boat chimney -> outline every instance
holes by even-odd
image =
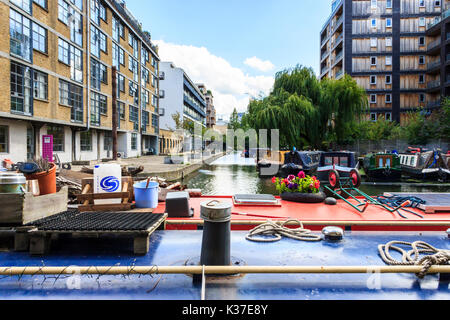
[[[204,221],[202,244],[200,263],[201,265],[212,266],[227,266],[231,265],[230,247],[231,221],[231,203],[214,200],[201,203],[201,214],[200,216]]]

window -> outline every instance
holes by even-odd
[[[377,64],[377,57],[371,57],[371,64],[372,66],[376,66]]]
[[[69,59],[69,43],[61,39],[59,39],[58,42],[58,60],[66,64],[69,64],[70,60]]]
[[[32,53],[31,48],[32,44],[31,41],[30,20],[23,16],[19,13],[13,10],[10,10],[10,53],[27,61],[31,62],[32,57]]]
[[[139,105],[139,101],[138,86],[137,84],[131,81],[129,81],[129,95],[132,97],[134,97],[134,103],[135,105]]]
[[[33,0],[33,2],[37,4],[43,8],[47,9],[47,0]]]
[[[31,14],[31,1],[29,0],[10,0],[10,2],[14,4],[26,12],[30,14]]]
[[[121,120],[125,120],[125,103],[118,101],[117,103],[117,107],[119,115],[119,117]]]
[[[146,127],[150,124],[149,121],[149,112],[147,111],[142,110],[142,128],[144,132],[146,131]]]
[[[121,92],[125,92],[125,78],[124,76],[119,74],[117,78],[118,80],[118,88],[120,91]]]
[[[39,25],[33,22],[32,28],[33,30],[33,49],[37,50],[44,53],[47,53],[47,30],[42,27]]]
[[[0,126],[0,153],[8,153],[9,151],[9,127],[7,126]]]
[[[419,83],[421,84],[425,83],[425,75],[423,74],[419,74]]]
[[[424,36],[420,36],[418,40],[419,47],[420,46],[425,46],[425,38]]]
[[[153,95],[152,96],[152,104],[155,108],[157,105],[157,96]]]
[[[371,85],[375,85],[377,82],[377,76],[373,75],[371,75],[370,78],[370,83]]]
[[[62,22],[67,25],[68,24],[69,16],[69,5],[66,1],[62,0],[58,0],[58,19]]]
[[[113,42],[112,45],[112,66],[115,66],[117,69],[117,71],[120,71],[119,51],[119,49],[121,50],[118,45]]]
[[[71,79],[76,81],[79,82],[83,82],[83,70],[82,66],[83,62],[82,51],[72,45],[70,45],[70,57],[71,75]]]
[[[392,0],[387,0],[386,3],[386,7],[387,9],[391,9],[392,7]]]
[[[48,99],[48,75],[41,72],[35,71],[33,71],[33,95],[35,99],[39,99],[46,100]]]
[[[419,96],[419,103],[424,103],[425,101],[425,94],[424,93],[420,93]]]
[[[82,11],[83,9],[83,0],[70,0],[71,3],[75,5],[78,9]]]
[[[107,39],[105,34],[95,27],[91,25],[91,53],[98,58],[100,58],[100,51],[107,52]]]
[[[101,90],[101,83],[107,84],[107,67],[93,58],[91,58],[91,87],[98,90]]]
[[[69,20],[70,29],[71,35],[71,41],[75,43],[80,46],[84,45],[83,44],[83,29],[82,18],[81,14],[71,7],[70,10],[71,17]]]
[[[143,89],[141,89],[141,100],[142,108],[145,109],[146,109],[146,108],[149,103],[149,92],[147,90]]]
[[[31,75],[32,71],[29,67],[18,64],[11,61],[10,79],[11,93],[11,111],[30,115],[32,111],[32,80]]]
[[[83,122],[83,88],[70,83],[60,79],[59,84],[59,103],[63,105],[68,106],[72,108],[71,113],[71,120],[75,122]]]
[[[80,150],[83,151],[92,151],[92,135],[91,131],[81,131],[80,134]]]
[[[153,114],[152,115],[152,126],[156,128],[158,128],[159,124],[159,117],[157,115]]]
[[[112,149],[112,132],[110,131],[106,131],[104,134],[104,150],[107,151],[111,151]]]
[[[133,49],[133,56],[136,58],[138,58],[139,54],[138,45],[138,41],[134,35],[130,32],[129,35],[129,44]]]
[[[392,65],[392,56],[386,56],[386,58],[385,62],[386,66],[391,65]]]
[[[144,65],[148,62],[150,61],[149,58],[149,52],[146,48],[142,47],[141,60],[142,65]]]
[[[391,28],[392,26],[392,19],[390,18],[386,18],[386,26],[387,28]]]
[[[371,9],[377,9],[377,0],[371,0]]]
[[[100,119],[100,115],[107,115],[107,97],[103,95],[99,94],[95,92],[91,92],[91,124],[94,125],[98,126],[101,124]]]
[[[419,0],[419,7],[425,7],[425,0]]]
[[[133,56],[129,56],[129,69],[133,74],[133,80],[136,82],[138,82],[139,78],[138,63],[138,61],[133,58],[131,57]]]
[[[370,103],[374,104],[377,103],[377,95],[375,94],[371,94],[370,97]]]
[[[375,47],[376,49],[377,45],[377,38],[371,38],[370,41],[371,47]]]
[[[150,74],[149,70],[144,67],[142,67],[142,68],[141,85],[145,87],[146,85],[150,83]]]
[[[435,0],[434,3],[435,8],[436,7],[440,7],[441,5],[441,1],[439,0]]]
[[[425,27],[425,17],[419,17],[419,27]]]
[[[64,127],[60,126],[51,126],[47,125],[47,134],[53,136],[53,151],[56,152],[64,152],[64,144],[65,146],[64,139]]]
[[[391,75],[386,75],[385,80],[387,85],[388,84],[392,84],[392,79]]]
[[[385,113],[385,120],[388,121],[392,121],[392,113],[388,112],[389,113]]]
[[[420,57],[419,55],[419,64],[421,65],[425,64],[425,56],[421,55]]]
[[[113,35],[113,39],[118,42],[120,41],[120,38],[124,38],[124,27],[120,20],[113,16],[112,21],[112,27]]]
[[[377,121],[377,113],[371,113],[370,116],[371,121]]]
[[[130,105],[129,108],[129,121],[134,123],[133,128],[133,130],[138,130],[138,118],[139,108]]]
[[[100,25],[100,19],[106,21],[106,10],[104,6],[100,3],[100,0],[90,0],[91,12],[91,20],[95,22],[98,25]]]
[[[377,26],[377,20],[375,19],[371,19],[371,26],[372,28],[376,28]]]
[[[392,103],[392,95],[390,94],[386,94],[385,97],[385,103]]]
[[[131,150],[137,150],[137,133],[132,133],[131,136]]]
[[[392,45],[392,38],[390,37],[388,37],[385,39],[386,43],[386,47],[391,47]]]

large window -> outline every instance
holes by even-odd
[[[107,84],[107,67],[93,58],[91,58],[91,87],[98,90],[101,90],[101,83]]]
[[[69,55],[69,43],[61,39],[58,39],[58,60],[66,64],[69,64],[70,60]]]
[[[139,100],[138,85],[135,83],[131,81],[129,81],[129,95],[132,97],[134,97],[134,103],[135,105],[139,105]]]
[[[113,35],[113,39],[118,42],[120,41],[120,38],[124,38],[125,34],[124,33],[124,26],[121,22],[120,20],[113,16],[112,21],[112,27]]]
[[[21,8],[21,9],[30,14],[31,14],[31,0],[10,0],[10,2]]]
[[[8,153],[9,151],[9,127],[7,126],[0,126],[0,153]]]
[[[138,120],[139,114],[139,108],[130,105],[129,108],[129,121],[132,122],[133,122],[133,130],[137,131],[138,129],[138,124],[139,118]]]
[[[38,99],[47,100],[48,98],[48,75],[44,73],[36,71],[33,71],[33,94],[34,98]]]
[[[112,65],[116,67],[118,72],[119,70],[120,72],[120,65],[125,65],[125,57],[124,50],[118,46],[118,45],[113,42],[112,46],[113,56],[113,61]]]
[[[32,58],[32,54],[31,47],[32,46],[31,39],[31,29],[30,20],[14,10],[10,10],[10,53],[30,62]]]
[[[44,53],[47,53],[47,30],[39,25],[33,22],[32,28],[33,30],[33,49],[40,51]]]
[[[136,133],[132,133],[131,136],[131,150],[137,150],[137,135]]]
[[[71,3],[75,5],[78,9],[82,11],[83,9],[83,0],[70,0]]]
[[[62,0],[58,0],[58,19],[62,22],[67,25],[69,21],[69,5],[66,1]]]
[[[101,4],[100,0],[90,0],[91,10],[91,20],[95,22],[96,24],[100,26],[100,19],[106,21],[106,8]]]
[[[138,42],[137,38],[131,33],[131,31],[130,30],[129,37],[129,44],[133,49],[133,55],[136,59],[137,58],[139,57]]]
[[[32,71],[29,67],[18,64],[11,61],[11,77],[10,81],[11,87],[11,111],[30,115],[32,110],[32,92],[31,94],[32,86],[32,80],[31,75]]]
[[[92,135],[91,131],[83,131],[81,132],[80,133],[80,150],[83,151],[92,151]]]
[[[71,120],[77,122],[83,122],[83,100],[82,87],[77,86],[71,83],[67,82],[61,79],[59,85],[59,96],[60,94],[59,100],[60,104],[71,107],[72,108],[71,113]]]
[[[101,122],[100,121],[100,116],[101,114],[106,115],[107,113],[107,97],[102,95],[95,92],[91,92],[91,124],[93,125],[100,126]]]
[[[60,126],[47,126],[47,134],[53,136],[53,151],[56,152],[64,152],[64,144],[65,146],[64,139],[64,127]]]
[[[70,8],[71,19],[69,21],[70,25],[71,37],[71,41],[72,41],[78,45],[81,46],[83,45],[83,27],[82,18],[81,14],[74,9]]]
[[[138,65],[138,61],[133,58],[131,57],[133,56],[129,56],[129,69],[133,74],[133,79],[136,83],[138,81],[139,77]]]
[[[101,32],[100,30],[93,26],[91,26],[91,53],[98,58],[100,58],[100,51],[106,52],[107,48],[106,35]]]
[[[74,46],[63,40],[59,38],[58,43],[58,49],[59,47],[58,57],[59,61],[71,66],[71,79],[79,82],[83,82],[83,70],[82,66],[83,62],[82,51]]]
[[[125,120],[125,103],[118,101],[117,103],[117,107],[119,115],[120,120]]]
[[[153,114],[152,115],[152,125],[154,128],[158,128],[159,124],[159,119],[157,115]]]

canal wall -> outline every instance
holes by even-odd
[[[225,152],[217,154],[198,160],[191,160],[194,162],[181,167],[174,165],[173,169],[156,170],[152,171],[151,169],[147,169],[143,172],[138,175],[138,178],[157,177],[165,179],[170,182],[181,180],[185,177],[201,169],[204,165],[208,165],[218,159],[222,157],[227,154]]]

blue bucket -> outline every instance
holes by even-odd
[[[159,184],[156,182],[149,182],[148,188],[146,188],[147,182],[145,181],[134,184],[134,192],[135,196],[136,208],[149,208],[153,209],[158,207],[158,198]]]

